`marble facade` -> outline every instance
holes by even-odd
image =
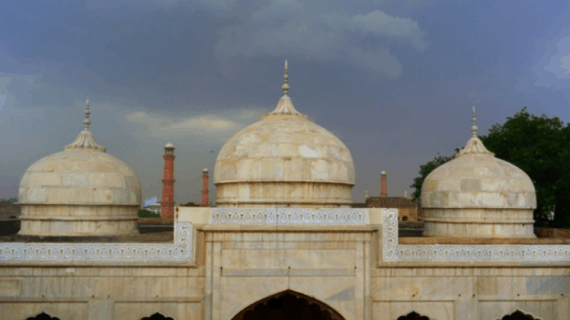
[[[463,240],[455,244],[438,244],[437,239],[427,238],[425,244],[400,244],[397,237],[397,209],[344,209],[310,210],[283,209],[249,210],[179,207],[176,216],[177,232],[173,244],[162,244],[159,251],[180,248],[179,257],[157,258],[157,244],[136,244],[141,248],[148,248],[147,257],[119,256],[95,259],[79,259],[80,255],[71,251],[50,260],[50,255],[24,259],[34,252],[17,251],[15,243],[2,243],[0,251],[0,319],[27,319],[43,312],[59,319],[142,319],[156,313],[175,319],[233,320],[267,299],[286,293],[312,301],[335,312],[344,319],[393,320],[414,312],[433,320],[497,320],[518,310],[542,320],[566,320],[570,314],[570,244],[537,244],[538,240],[528,239],[528,244],[499,244],[480,245],[467,243]],[[486,250],[519,252],[508,256],[496,254],[485,255]],[[98,246],[128,246],[132,244],[92,244]],[[238,223],[229,224],[227,219],[238,219]],[[421,259],[421,252],[433,252]],[[265,220],[255,220],[259,213]],[[68,246],[79,246],[83,244],[64,244]],[[448,254],[457,248],[457,254]]]

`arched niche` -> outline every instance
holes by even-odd
[[[287,320],[346,320],[336,310],[324,303],[318,300],[297,292],[290,290],[286,290],[257,301],[245,308],[233,317],[232,320],[260,320],[264,319]]]

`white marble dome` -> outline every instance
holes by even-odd
[[[22,206],[22,222],[20,235],[71,235],[75,236],[92,235],[117,235],[137,232],[136,224],[141,198],[141,187],[138,177],[130,167],[120,160],[106,153],[106,149],[99,144],[88,129],[89,120],[85,119],[85,128],[71,145],[67,146],[64,151],[47,156],[36,162],[27,169],[21,181],[19,191],[19,201]],[[90,114],[87,108],[86,115]]]
[[[533,211],[536,207],[536,194],[534,186],[528,175],[516,166],[497,158],[485,148],[481,140],[476,135],[475,116],[474,114],[473,136],[455,158],[432,171],[423,182],[421,194],[421,203],[425,225],[424,236],[465,237],[517,237],[521,238],[534,237],[533,228]]]
[[[261,120],[240,131],[224,144],[217,157],[214,173],[214,183],[217,188],[217,207],[249,207],[254,208],[277,207],[319,207],[323,208],[346,207],[352,205],[352,188],[355,183],[355,174],[353,160],[350,152],[343,142],[327,130],[309,121],[307,116],[300,113],[295,109],[288,95],[288,76],[286,72],[283,88],[284,93],[275,110],[263,116]]]

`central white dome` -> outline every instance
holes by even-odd
[[[295,109],[288,95],[288,76],[286,72],[283,88],[284,93],[275,110],[263,116],[262,119],[239,132],[224,144],[217,158],[214,173],[214,183],[217,188],[217,206],[225,207],[349,207],[352,203],[352,188],[355,183],[355,176],[353,160],[349,150],[342,141],[325,129],[308,120],[307,116],[300,113]]]

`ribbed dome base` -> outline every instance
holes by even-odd
[[[22,205],[21,226],[19,235],[40,236],[111,236],[135,234],[138,233],[137,225],[138,217],[138,206],[117,207],[113,206],[80,206],[58,205]]]
[[[423,208],[424,231],[422,236],[433,237],[476,238],[536,238],[533,226],[534,222],[532,209],[452,209],[430,208]]]

